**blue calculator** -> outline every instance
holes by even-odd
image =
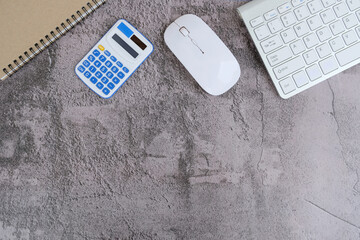
[[[141,34],[138,30],[125,20],[121,19],[113,26],[91,50],[79,63],[74,70],[78,76],[90,89],[103,98],[107,99],[113,96],[114,94],[149,56],[153,51],[154,48],[151,42]]]

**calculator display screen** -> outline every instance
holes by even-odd
[[[120,37],[116,34],[114,34],[112,38],[125,50],[134,58],[136,58],[139,54],[129,45]]]
[[[132,34],[131,40],[143,50],[145,50],[147,48],[146,44],[145,44],[134,34],[133,36]]]

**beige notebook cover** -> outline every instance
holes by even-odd
[[[103,4],[106,0],[12,0],[0,0],[0,79],[3,80],[10,76],[59,37],[67,32],[73,26],[97,8]]]

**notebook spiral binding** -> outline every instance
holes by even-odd
[[[106,0],[92,0],[92,2],[88,2],[86,6],[84,6],[74,14],[71,17],[71,21],[69,18],[64,21],[66,22],[61,23],[59,27],[55,27],[55,31],[51,31],[50,34],[45,36],[45,40],[40,38],[39,43],[34,44],[35,48],[31,47],[28,51],[26,51],[16,59],[12,63],[7,66],[9,68],[4,68],[3,71],[6,75],[6,78],[12,76],[16,72],[24,65],[49,46],[62,36],[64,35],[77,24],[82,21],[91,13],[106,2]],[[63,29],[61,31],[60,27]]]

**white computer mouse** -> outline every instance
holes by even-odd
[[[185,67],[202,88],[208,93],[215,96],[221,95],[231,89],[236,84],[240,77],[241,73],[239,64],[234,56],[212,29],[200,18],[191,14],[180,17],[167,28],[164,35],[165,41],[170,49]]]

